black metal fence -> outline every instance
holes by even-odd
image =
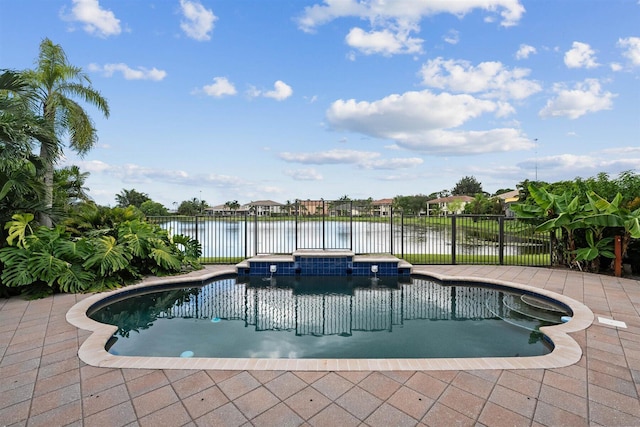
[[[285,210],[280,204],[270,212],[265,209],[258,211],[227,212],[189,217],[179,216],[151,217],[151,221],[166,229],[172,234],[184,234],[197,239],[203,245],[202,261],[209,263],[233,263],[258,254],[288,254],[301,249],[350,250],[357,254],[389,253],[415,264],[486,264],[539,266],[551,264],[549,233],[537,233],[534,226],[505,216],[467,215],[433,216],[409,215],[369,205],[357,205],[352,202],[308,202],[299,202]]]

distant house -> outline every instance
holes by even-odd
[[[241,207],[249,211],[249,215],[263,216],[267,216],[280,215],[285,213],[285,205],[274,201],[268,200],[261,200],[257,201],[253,201]]]
[[[372,202],[373,212],[373,216],[384,217],[388,217],[391,215],[392,211],[393,199],[386,198],[388,199],[383,199],[377,200]]]
[[[204,209],[205,214],[211,216],[223,216],[244,215],[249,211],[244,207],[242,206],[237,209],[231,209],[228,205],[219,205],[211,207],[208,207]]]
[[[297,200],[293,210],[291,214],[304,216],[313,215],[319,215],[323,214],[324,204],[324,200]]]
[[[500,200],[503,207],[503,212],[507,217],[511,217],[515,216],[514,212],[510,208],[511,205],[518,202],[520,194],[519,190],[515,190],[495,196]]]
[[[427,216],[444,215],[451,215],[463,213],[466,204],[474,200],[473,197],[463,195],[461,196],[450,196],[429,200],[427,203]]]

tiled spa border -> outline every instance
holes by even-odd
[[[248,358],[201,358],[116,356],[105,351],[105,345],[117,328],[94,321],[86,316],[87,309],[103,298],[134,289],[166,284],[191,283],[236,273],[233,266],[209,266],[205,269],[184,276],[147,279],[138,284],[106,293],[92,295],[73,306],[67,313],[66,320],[76,327],[93,332],[81,346],[77,354],[81,360],[92,366],[110,368],[169,369],[238,370],[340,371],[467,370],[490,369],[547,369],[568,366],[578,362],[582,354],[582,348],[567,334],[587,329],[594,320],[593,312],[583,304],[569,297],[531,286],[500,280],[458,276],[452,277],[433,273],[425,266],[414,267],[413,274],[428,276],[443,281],[482,283],[507,286],[532,292],[558,301],[570,307],[573,312],[572,318],[569,322],[540,329],[554,344],[554,349],[549,355],[529,357],[477,358],[371,359],[270,359]]]

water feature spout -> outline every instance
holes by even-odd
[[[377,280],[378,266],[379,265],[372,265],[371,268],[371,272],[372,272],[374,276],[374,280]]]

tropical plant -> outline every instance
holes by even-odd
[[[81,172],[78,166],[75,165],[54,170],[54,209],[63,212],[68,212],[72,206],[77,205],[82,202],[87,202],[91,200],[87,192],[88,188],[84,186],[90,172]]]
[[[58,143],[52,128],[42,119],[33,114],[30,108],[30,100],[27,83],[22,74],[12,71],[3,71],[0,75],[0,224],[5,224],[15,212],[32,212],[36,213],[44,211],[43,196],[43,187],[37,171],[42,169],[42,164],[38,158],[32,155],[33,144],[38,141],[45,145],[53,152],[57,149]],[[4,234],[0,231],[0,247],[4,245]]]
[[[27,294],[41,296],[56,292],[80,292],[110,289],[132,282],[148,274],[159,275],[175,274],[185,270],[201,268],[198,260],[202,252],[199,243],[194,239],[181,235],[170,237],[165,230],[137,219],[127,220],[113,226],[75,239],[61,224],[53,228],[42,226],[33,228],[33,214],[16,214],[6,226],[8,230],[7,247],[0,249],[0,260],[4,265],[0,278],[4,286],[18,288]]]
[[[483,193],[482,187],[481,183],[477,181],[475,177],[471,176],[464,176],[461,180],[457,182],[455,186],[451,191],[451,195],[463,195],[474,196],[479,193]]]
[[[166,207],[159,202],[155,202],[151,200],[147,200],[141,204],[139,208],[141,212],[148,217],[151,216],[164,216],[168,215],[168,211]]]
[[[574,230],[581,225],[575,221],[582,208],[578,197],[567,191],[558,196],[549,192],[544,188],[539,188],[531,183],[528,188],[529,195],[536,204],[520,203],[514,204],[511,208],[520,219],[527,220],[537,223],[537,231],[547,231],[551,232],[552,247],[554,252],[554,261],[559,264],[572,264],[575,257],[575,241]],[[558,229],[562,233],[559,239],[556,233]]]
[[[134,189],[129,190],[123,189],[120,193],[116,194],[115,198],[117,203],[117,207],[126,208],[129,206],[134,206],[140,208],[143,203],[151,200],[149,196],[145,193],[139,192]]]
[[[237,200],[232,200],[234,201],[229,201],[225,202],[224,206],[226,207],[230,210],[234,212],[240,207],[240,205]],[[286,202],[289,203],[289,201]]]
[[[191,198],[193,199],[181,202],[176,212],[180,215],[194,216],[202,213],[207,206],[206,201],[197,199],[198,198]]]
[[[60,140],[67,135],[70,148],[82,155],[86,154],[97,141],[97,132],[89,115],[74,98],[78,99],[97,108],[105,117],[109,117],[109,107],[105,98],[91,86],[91,82],[87,75],[80,68],[70,64],[62,47],[45,38],[41,43],[36,68],[22,73],[29,86],[29,96],[35,103],[44,120]],[[53,205],[54,162],[63,152],[58,146],[40,141],[40,157],[44,170],[43,176],[45,192],[44,197],[45,207],[50,209]],[[51,216],[44,213],[40,218],[40,224],[50,227],[53,223]]]

